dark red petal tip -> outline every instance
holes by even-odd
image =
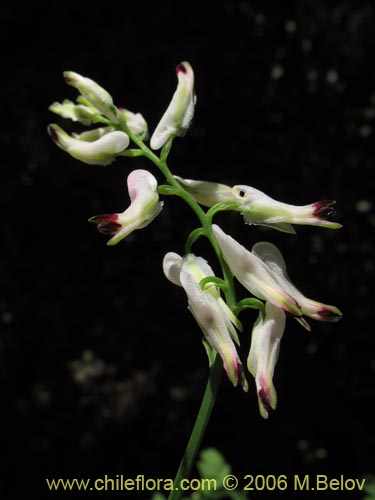
[[[48,125],[47,130],[47,131],[49,135],[55,143],[59,143],[58,136],[56,129],[52,126],[54,125]]]
[[[181,63],[176,66],[176,73],[179,74],[177,73],[181,72],[185,74],[187,73],[187,69],[185,65],[182,63]]]
[[[99,232],[106,234],[112,235],[117,233],[122,226],[117,222],[118,218],[118,214],[104,214],[96,216],[89,218],[89,222],[96,224]]]
[[[258,395],[264,407],[268,414],[273,409],[272,406],[270,395],[269,391],[264,390],[263,388],[259,390]]]
[[[318,218],[323,219],[327,219],[331,217],[335,214],[335,209],[331,206],[336,203],[334,202],[336,201],[327,200],[323,200],[325,201],[320,201],[313,204],[314,208],[314,210],[313,215]]]
[[[328,308],[321,308],[318,313],[320,318],[324,321],[330,322],[334,322],[339,321],[342,317],[342,313],[338,310],[332,310]]]

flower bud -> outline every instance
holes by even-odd
[[[124,108],[120,108],[119,113],[124,117],[126,125],[131,133],[137,136],[143,140],[146,140],[148,137],[148,127],[147,123],[141,113],[134,113]]]
[[[152,149],[156,150],[161,148],[171,136],[183,136],[188,128],[193,117],[196,98],[194,91],[194,74],[191,65],[187,62],[182,62],[176,67],[176,71],[178,79],[178,83],[177,88],[168,107],[152,135],[150,144]]]
[[[75,72],[67,71],[63,74],[67,84],[76,88],[82,95],[85,98],[99,111],[110,120],[117,123],[118,121],[118,111],[113,102],[111,95],[103,88],[90,78],[84,77]]]
[[[70,119],[75,122],[79,122],[85,125],[90,125],[94,123],[100,122],[101,115],[94,107],[81,104],[76,104],[69,100],[64,100],[63,103],[54,102],[49,108],[50,111],[64,118]]]
[[[78,160],[91,165],[107,165],[113,162],[118,154],[125,150],[129,144],[129,137],[124,132],[118,131],[112,131],[91,142],[74,138],[70,136],[56,124],[52,124],[48,126],[48,133],[56,144],[62,149]]]

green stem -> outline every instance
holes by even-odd
[[[233,276],[224,258],[212,229],[212,214],[208,215],[195,200],[174,177],[167,164],[167,158],[174,138],[170,138],[168,142],[162,150],[160,158],[149,148],[144,144],[143,140],[132,134],[122,119],[119,126],[123,131],[127,133],[133,142],[138,146],[145,156],[157,166],[171,186],[175,187],[175,194],[183,199],[191,208],[198,218],[202,226],[192,237],[189,243],[195,242],[194,238],[200,236],[200,230],[208,238],[216,254],[222,269],[224,281],[227,285],[223,291],[225,295],[228,306],[233,310],[237,302],[234,287]],[[199,412],[183,458],[180,464],[174,483],[177,490],[172,491],[168,500],[180,500],[183,493],[179,486],[182,480],[189,477],[194,464],[214,405],[220,382],[223,371],[223,365],[220,356],[216,354],[215,361],[210,366],[210,370],[209,377]]]
[[[223,367],[220,357],[217,354],[215,360],[210,369],[209,377],[201,405],[194,427],[178,470],[174,482],[174,488],[169,495],[168,500],[180,500],[184,492],[180,487],[181,481],[190,477],[191,471],[195,463],[200,446],[207,427],[214,404],[220,383]]]

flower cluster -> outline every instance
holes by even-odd
[[[197,234],[206,236],[212,244],[222,265],[224,279],[217,277],[205,259],[192,253],[191,244],[196,240],[189,236],[185,256],[169,251],[163,259],[164,274],[174,284],[183,288],[187,295],[188,307],[202,331],[205,340],[213,351],[219,354],[228,377],[235,387],[239,382],[247,392],[248,384],[244,367],[237,349],[240,344],[239,332],[244,330],[237,314],[246,306],[259,309],[258,316],[252,328],[250,348],[246,367],[255,380],[261,416],[267,418],[270,410],[276,408],[277,399],[273,377],[287,316],[292,316],[306,329],[311,330],[306,318],[322,321],[335,322],[341,318],[341,312],[335,306],[327,305],[305,297],[295,286],[288,277],[283,256],[276,246],[268,242],[257,242],[250,251],[212,222],[212,218],[218,210],[233,210],[243,215],[246,224],[261,225],[288,233],[295,233],[293,225],[312,225],[336,229],[342,226],[329,218],[334,214],[333,201],[320,201],[302,206],[296,206],[275,200],[256,188],[245,185],[229,186],[213,182],[185,179],[172,175],[165,162],[174,137],[184,135],[192,120],[196,99],[194,91],[194,73],[189,63],[183,62],[176,67],[178,85],[170,103],[150,139],[150,149],[145,143],[148,139],[148,126],[142,115],[116,106],[110,94],[92,80],[72,72],[64,72],[66,82],[81,92],[75,103],[67,100],[49,107],[56,114],[87,126],[100,123],[99,127],[70,136],[55,123],[48,127],[49,133],[58,146],[75,158],[91,165],[109,165],[119,156],[145,156],[156,164],[165,176],[169,184],[161,187],[150,172],[140,169],[130,172],[127,181],[130,204],[123,213],[105,214],[92,217],[88,220],[95,224],[100,232],[111,235],[108,245],[115,245],[135,230],[146,226],[157,217],[163,206],[158,194],[175,194],[186,200],[194,207],[202,223]],[[249,293],[250,297],[239,302],[228,298],[228,283],[225,278],[224,266]],[[160,159],[153,151],[161,149]],[[137,149],[128,149],[132,141]],[[208,212],[203,212],[202,207],[208,207]]]
[[[64,72],[64,78],[67,84],[76,88],[80,93],[75,103],[66,99],[62,103],[54,102],[49,109],[56,114],[87,126],[98,123],[106,125],[78,134],[68,135],[62,128],[55,124],[50,124],[47,129],[51,137],[58,146],[75,158],[90,165],[107,165],[111,163],[128,148],[130,141],[129,136],[134,136],[143,140],[148,138],[148,127],[146,121],[140,113],[134,113],[126,109],[116,107],[110,94],[90,78],[84,77],[74,72]],[[193,116],[196,99],[194,92],[194,76],[192,68],[188,62],[183,62],[177,66],[176,71],[178,79],[178,86],[169,106],[156,128],[151,138],[150,143],[152,149],[158,150],[173,136],[182,136],[186,132]]]

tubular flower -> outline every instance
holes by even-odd
[[[200,204],[210,207],[221,202],[233,202],[229,209],[239,211],[244,217],[245,223],[250,224],[267,226],[284,232],[293,233],[295,232],[291,224],[323,226],[327,228],[336,229],[342,227],[342,225],[328,220],[335,212],[332,206],[335,202],[333,201],[321,201],[302,206],[296,206],[280,202],[273,199],[261,191],[249,186],[243,185],[238,185],[231,187],[221,184],[209,182],[184,179],[177,177],[177,179],[184,187],[196,200]]]
[[[125,150],[129,144],[129,139],[128,135],[120,131],[110,131],[96,139],[91,141],[74,138],[68,135],[62,128],[55,124],[48,125],[48,133],[56,144],[62,149],[68,153],[73,157],[87,164],[94,165],[107,165],[113,162],[118,154]]]
[[[110,246],[115,245],[135,230],[140,229],[148,225],[159,214],[162,209],[163,203],[159,201],[159,196],[157,190],[157,182],[154,176],[146,170],[135,170],[130,173],[127,179],[128,190],[131,202],[130,206],[122,213],[96,215],[88,220],[97,225],[99,232],[112,235],[114,236],[106,243]]]
[[[342,312],[334,306],[325,304],[306,298],[291,282],[287,274],[285,261],[281,253],[275,245],[267,242],[259,242],[253,246],[252,253],[258,257],[264,264],[267,268],[271,277],[299,303],[302,313],[307,316],[318,321],[335,322],[342,318]]]
[[[156,150],[161,148],[171,136],[183,136],[188,128],[193,117],[196,101],[196,97],[194,93],[194,74],[191,65],[187,62],[182,62],[176,67],[176,71],[178,79],[178,83],[177,88],[168,107],[152,135],[150,144],[152,149]]]
[[[291,294],[290,294],[277,283],[270,274],[268,269],[259,257],[252,253],[231,237],[223,232],[219,226],[213,225],[213,230],[228,266],[241,284],[254,295],[260,299],[267,300],[277,307],[297,317],[302,316],[300,305]]]
[[[260,412],[262,416],[267,419],[269,414],[270,409],[276,410],[277,400],[277,396],[273,381],[273,374],[278,358],[280,346],[280,342],[284,332],[285,324],[285,313],[268,301],[266,301],[265,308],[265,316],[260,312],[257,320],[254,325],[252,332],[250,351],[248,356],[247,365],[248,369],[255,379],[257,391]]]
[[[334,229],[342,228],[341,224],[329,221],[327,218],[333,216],[335,212],[332,206],[335,202],[333,201],[321,201],[302,206],[296,206],[276,201],[261,191],[249,186],[241,185],[233,186],[233,193],[236,199],[242,202],[241,212],[244,216],[245,223],[266,225],[284,232],[296,232],[289,224],[314,225]]]
[[[241,324],[221,297],[219,289],[215,285],[203,290],[199,283],[203,278],[213,276],[213,271],[205,260],[192,254],[188,254],[184,258],[170,251],[163,259],[163,269],[166,276],[172,283],[183,287],[187,295],[189,309],[199,325],[208,343],[222,357],[224,368],[230,380],[235,387],[240,379],[244,391],[248,389],[247,382],[243,373],[243,367],[236,350],[234,342],[239,343],[237,334],[234,325],[241,330]]]
[[[101,113],[110,120],[116,123],[118,122],[118,111],[113,102],[111,95],[103,88],[90,78],[84,77],[75,72],[67,71],[63,73],[65,81],[68,85],[75,87],[88,102]]]

